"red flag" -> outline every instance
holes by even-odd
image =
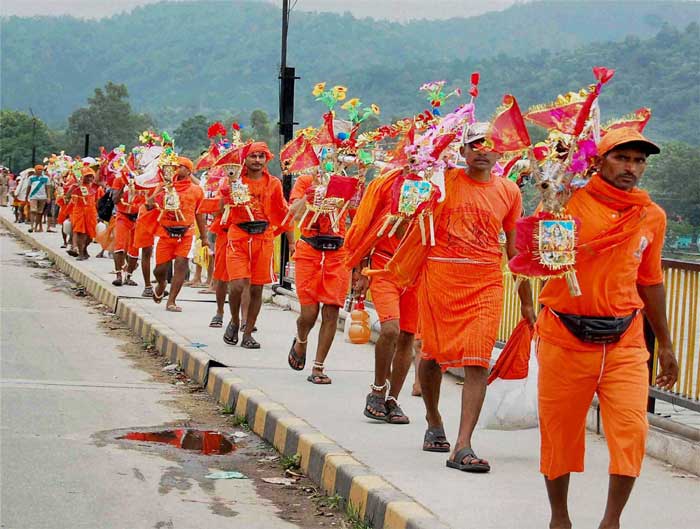
[[[601,132],[602,135],[612,130],[620,128],[632,128],[641,133],[643,131],[651,117],[651,110],[648,108],[641,108],[636,110],[633,115],[618,119],[606,125]]]
[[[333,124],[333,114],[329,112],[323,115],[324,123],[319,129],[317,133],[313,143],[320,146],[325,145],[335,145],[336,141]]]
[[[497,112],[497,114],[491,122],[487,134],[486,138],[494,151],[502,153],[522,150],[530,146],[531,142],[524,120],[516,100],[514,96],[508,94],[503,97],[503,105]]]
[[[359,181],[357,178],[333,174],[330,177],[326,192],[326,198],[342,198],[347,201],[351,199],[354,195]]]
[[[241,148],[233,148],[225,153],[224,155],[217,159],[214,165],[219,166],[225,164],[242,164],[243,157]],[[247,145],[242,148],[246,149]]]
[[[286,173],[294,174],[303,172],[311,168],[319,165],[319,161],[314,150],[312,145],[308,142],[304,136],[300,134],[285,146],[280,153],[280,160],[281,166]]]

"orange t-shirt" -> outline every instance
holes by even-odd
[[[203,190],[197,185],[196,185],[190,179],[176,181],[174,185],[180,199],[180,210],[185,220],[178,220],[173,212],[165,212],[159,222],[163,226],[193,226],[195,221],[195,215],[200,205],[204,198]],[[156,200],[162,208],[164,196],[164,192],[160,192]]]
[[[501,267],[502,252],[498,237],[501,231],[514,231],[516,221],[520,218],[522,210],[522,198],[518,186],[513,182],[505,178],[492,176],[489,182],[478,182],[469,177],[464,169],[451,169],[456,176],[454,183],[447,191],[443,206],[435,227],[435,245],[428,254],[429,258],[467,259],[478,264],[491,264]]]
[[[96,208],[97,202],[103,197],[105,193],[103,188],[97,184],[94,183],[87,186],[88,193],[87,196],[83,196],[80,189],[81,186],[74,184],[70,189],[71,197],[71,201],[74,207],[87,207]]]
[[[268,239],[272,239],[276,230],[283,228],[282,223],[288,213],[288,205],[283,194],[281,180],[267,173],[257,180],[250,179],[244,174],[241,178],[242,183],[248,186],[250,201],[249,207],[256,221],[261,220],[266,221],[270,224],[265,232],[255,236]],[[235,240],[247,239],[251,237],[249,233],[236,226],[238,223],[250,222],[250,218],[244,207],[231,207],[229,215],[229,221],[228,240]]]
[[[126,179],[122,176],[118,176],[113,179],[110,188],[118,191],[124,189],[120,200],[116,205],[117,211],[128,214],[134,214],[138,213],[140,207],[145,201],[143,192],[135,191],[134,197],[130,197]],[[128,203],[131,199],[131,204]]]
[[[637,285],[653,285],[663,283],[661,260],[666,224],[666,214],[657,204],[653,203],[645,208],[645,215],[638,229],[630,238],[619,245],[590,257],[579,252],[575,267],[582,294],[573,298],[569,293],[565,279],[559,278],[549,280],[541,292],[539,302],[559,312],[587,316],[610,316],[621,317],[630,315],[634,310],[643,308],[643,303],[637,291]],[[576,192],[567,205],[567,212],[581,221],[578,236],[578,244],[588,243],[601,233],[607,231],[619,216],[620,212],[596,199],[583,189]],[[600,350],[600,345],[581,342],[571,335],[551,311],[542,310],[537,325],[538,334],[544,339],[558,345],[567,346],[574,340],[579,348]],[[643,346],[642,318],[638,318],[619,343]]]
[[[324,214],[319,216],[316,222],[312,225],[310,221],[313,216],[313,212],[309,212],[304,220],[304,225],[301,231],[301,235],[305,237],[313,237],[319,235],[330,235],[344,237],[346,230],[346,225],[347,213],[344,219],[340,219],[334,232],[331,225],[332,222],[329,216]],[[313,183],[313,177],[310,175],[300,175],[297,179],[290,195],[290,202],[300,199],[306,199],[306,193]]]

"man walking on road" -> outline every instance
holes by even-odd
[[[662,370],[655,384],[669,390],[677,381],[678,369],[668,329],[661,259],[666,223],[665,212],[637,185],[645,170],[648,155],[660,153],[659,148],[634,129],[623,128],[607,132],[598,146],[598,170],[585,187],[575,193],[567,205],[567,212],[581,221],[576,271],[583,295],[571,297],[563,279],[551,279],[545,286],[539,299],[544,306],[537,321],[539,373],[539,408],[541,439],[541,471],[544,475],[551,508],[550,529],[568,529],[572,528],[567,501],[570,473],[584,471],[585,421],[594,393],[598,394],[610,459],[607,505],[598,529],[619,529],[621,514],[642,466],[648,427],[646,410],[649,380],[642,311],[651,325],[658,342],[658,358]]]
[[[231,319],[225,331],[223,339],[229,345],[237,345],[239,329],[243,331],[241,346],[248,349],[257,349],[261,346],[252,336],[262,303],[262,291],[264,285],[274,282],[273,261],[273,240],[275,235],[286,230],[284,223],[288,210],[287,202],[284,197],[280,180],[269,173],[265,165],[274,157],[265,142],[254,142],[244,147],[242,153],[244,165],[240,177],[242,183],[248,187],[249,200],[247,207],[236,203],[229,192],[224,198],[224,204],[230,205],[231,224],[228,230],[226,254],[228,274],[230,282],[229,299]],[[250,299],[245,329],[241,329],[240,310],[243,293],[246,288],[250,288]],[[293,241],[293,232],[287,232],[291,248]]]
[[[144,203],[143,194],[136,191],[133,183],[127,176],[120,174],[115,177],[111,184],[114,202],[116,206],[115,234],[114,249],[113,253],[116,273],[116,277],[112,284],[116,286],[128,285],[133,286],[138,285],[131,277],[138,264],[139,249],[134,244],[134,232],[140,206]]]
[[[405,230],[399,230],[390,236],[389,229],[381,237],[377,236],[391,211],[392,193],[398,179],[405,175],[403,170],[397,169],[375,178],[366,189],[346,238],[348,257],[345,263],[353,269],[353,290],[356,296],[363,296],[369,287],[381,326],[379,338],[375,346],[375,359],[374,380],[370,386],[371,392],[367,395],[363,414],[369,418],[394,424],[407,424],[410,420],[404,413],[397,400],[412,362],[414,336],[418,322],[417,286],[402,287],[389,275],[378,275],[370,279],[361,273],[364,268],[383,269],[396,250]]]
[[[206,229],[204,216],[197,211],[203,199],[203,190],[191,180],[191,174],[193,167],[192,161],[185,157],[179,157],[176,175],[173,181],[173,187],[179,199],[179,208],[177,212],[165,209],[165,191],[160,192],[146,203],[153,209],[156,203],[163,211],[156,234],[159,238],[156,248],[156,265],[154,273],[157,283],[153,293],[153,298],[156,303],[160,303],[165,294],[168,267],[173,260],[174,267],[169,296],[166,305],[166,310],[170,312],[182,312],[182,308],[176,304],[177,296],[182,287],[188,270],[189,256],[193,241],[195,221],[199,230],[199,236],[203,244],[206,244]]]
[[[41,164],[34,167],[34,174],[30,176],[25,200],[29,201],[30,208],[31,224],[30,232],[43,232],[43,217],[48,197],[47,187],[49,180],[48,176],[44,174],[44,168]]]

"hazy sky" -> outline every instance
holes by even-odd
[[[290,0],[291,5],[296,1],[296,10],[345,12],[349,11],[357,17],[371,16],[377,18],[386,18],[396,20],[407,20],[413,18],[448,18],[458,16],[470,16],[501,9],[515,3],[522,3],[527,0]],[[160,0],[0,0],[0,12],[3,16],[12,15],[24,16],[41,15],[59,15],[68,14],[79,17],[95,18],[129,10],[136,6],[155,2]],[[275,3],[281,6],[283,0],[251,0]]]

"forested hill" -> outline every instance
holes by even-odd
[[[576,89],[590,81],[590,67],[599,64],[618,69],[618,76],[607,89],[603,107],[608,116],[628,112],[646,103],[655,109],[654,128],[665,136],[698,143],[698,26],[685,24],[700,19],[700,2],[634,1],[533,2],[476,17],[443,21],[419,21],[403,24],[324,13],[292,13],[288,59],[302,78],[297,91],[297,116],[302,123],[317,119],[321,110],[309,94],[312,85],[320,80],[348,85],[352,94],[380,104],[386,117],[419,111],[423,105],[415,89],[424,81],[443,78],[455,86],[465,83],[471,70],[481,69],[483,82],[480,104],[486,118],[503,92],[509,89],[526,105],[547,100],[563,90]],[[151,4],[127,14],[95,21],[62,17],[8,18],[1,20],[2,70],[2,108],[26,109],[31,106],[36,114],[54,126],[62,126],[70,112],[83,105],[94,88],[110,81],[127,84],[135,110],[150,112],[162,127],[174,127],[191,114],[247,113],[256,108],[276,113],[280,12],[273,4],[205,1]]]

